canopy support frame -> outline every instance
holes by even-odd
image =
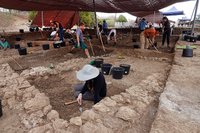
[[[97,39],[99,35],[98,31],[97,27],[98,28],[97,20],[96,9],[95,0],[93,0],[94,9],[95,17],[96,27],[97,33],[97,37],[96,35]]]
[[[197,12],[198,8],[199,0],[197,0],[196,5],[196,7],[194,17],[192,28],[191,36],[193,36],[195,23]]]

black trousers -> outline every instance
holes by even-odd
[[[103,31],[105,35],[108,35],[107,29],[103,28]]]
[[[166,35],[167,37],[167,43],[169,46],[170,40],[171,29],[169,28],[165,28],[164,30],[165,34],[164,32],[163,37],[162,45],[164,46]]]

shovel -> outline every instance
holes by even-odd
[[[21,71],[27,69],[28,67],[27,68],[23,68],[13,57],[11,57],[13,60],[21,69],[17,70],[14,71]]]

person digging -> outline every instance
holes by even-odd
[[[9,48],[11,48],[7,41],[6,42],[5,38],[0,38],[0,46],[1,44],[0,48],[1,50],[1,47],[4,51],[7,50]],[[3,47],[4,48],[2,48],[2,47]]]
[[[85,81],[85,84],[79,83],[81,84],[76,84],[74,88],[75,92],[75,97],[77,97],[77,100],[80,105],[82,104],[82,99],[85,100],[95,101],[94,102],[94,104],[98,103],[101,100],[105,97],[106,97],[107,91],[107,87],[104,76],[103,75],[99,70],[98,68],[94,67],[91,65],[86,65],[82,68],[83,69],[78,72],[77,73],[76,77],[81,81]]]
[[[161,34],[162,30],[160,29],[155,29],[157,30],[153,29],[146,29],[145,31],[144,29],[144,34],[145,38],[144,36],[145,40],[143,40],[145,43],[145,47],[144,45],[140,47],[144,47],[141,49],[145,49],[143,48],[150,50],[149,46],[149,42],[150,40],[151,42],[150,37],[152,38],[152,42],[155,47],[156,47],[155,44],[155,42],[154,41],[157,34]]]
[[[71,54],[75,53],[72,51],[76,48],[80,48],[80,47],[84,50],[86,55],[87,55],[88,58],[90,58],[89,52],[84,42],[84,40],[82,30],[84,30],[85,23],[84,22],[80,22],[76,31],[77,41],[77,42],[72,48],[70,52]]]
[[[112,29],[109,34],[107,38],[106,46],[109,42],[109,41],[113,39],[114,37],[114,47],[116,47],[116,29]]]
[[[63,29],[64,29],[61,23],[60,22],[51,20],[50,23],[51,26],[52,22],[56,27],[56,31],[58,31],[60,36],[60,41],[63,41]]]

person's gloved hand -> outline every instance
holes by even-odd
[[[80,45],[77,45],[77,48],[80,48]]]
[[[82,103],[82,94],[81,92],[78,96],[77,100],[80,106]]]
[[[164,34],[164,31],[162,31],[162,34]]]
[[[148,40],[150,37],[151,36],[147,36]]]

